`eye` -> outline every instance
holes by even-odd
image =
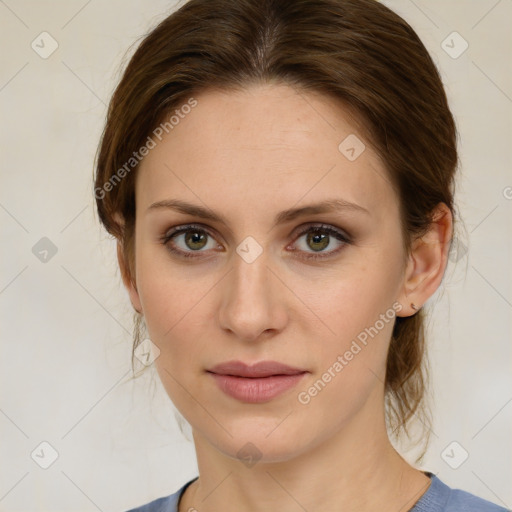
[[[172,231],[166,233],[162,238],[162,243],[167,247],[169,251],[185,258],[192,258],[199,257],[202,255],[193,253],[206,252],[201,249],[212,249],[219,246],[213,242],[213,237],[203,228],[193,225],[185,225],[174,228]],[[210,246],[208,247],[210,241]]]
[[[298,233],[297,241],[305,235],[304,244],[298,249],[302,252],[306,253],[305,259],[317,259],[326,258],[338,253],[342,250],[344,246],[351,243],[350,237],[343,232],[329,225],[321,224],[319,225],[310,225]],[[327,247],[335,245],[335,249],[324,251]],[[312,249],[312,252],[308,251],[308,248]],[[291,249],[294,251],[297,249]]]
[[[291,249],[292,252],[299,252],[307,254],[301,257],[305,259],[316,259],[327,258],[341,251],[344,246],[351,243],[351,237],[342,231],[329,225],[321,224],[319,225],[309,225],[301,230],[298,234],[293,246],[297,245],[297,240],[299,240],[306,235],[306,237],[303,244],[298,244],[301,247]],[[201,257],[201,253],[221,247],[214,242],[213,236],[205,229],[197,225],[184,225],[174,228],[168,232],[161,238],[161,242],[165,245],[170,252],[184,258],[194,258]],[[335,248],[327,251],[325,249],[331,247],[335,244]],[[313,250],[309,252],[308,248]]]

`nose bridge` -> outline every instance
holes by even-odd
[[[237,253],[233,255],[233,268],[228,277],[229,281],[223,288],[223,299],[220,314],[221,326],[234,332],[239,338],[254,339],[265,330],[282,328],[278,320],[283,319],[282,312],[282,304],[278,306],[280,294],[276,287],[278,284],[267,267],[270,263],[267,252],[256,248],[254,241],[246,240],[237,246]]]
[[[234,282],[234,290],[238,296],[238,300],[244,300],[248,297],[262,295],[266,295],[267,289],[269,285],[269,272],[267,268],[268,262],[268,258],[262,254],[258,256],[253,260],[248,260],[238,254],[234,258],[234,268],[232,274]]]

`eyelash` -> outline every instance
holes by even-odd
[[[325,234],[332,235],[343,244],[336,249],[325,253],[306,253],[310,255],[303,257],[307,260],[315,260],[326,259],[338,253],[343,249],[345,245],[353,243],[351,238],[343,232],[329,225],[323,224],[317,224],[313,225],[309,225],[298,233],[295,240],[312,231],[320,231]],[[205,251],[185,251],[172,247],[169,243],[172,239],[181,234],[191,231],[195,231],[213,238],[209,231],[199,225],[193,224],[180,226],[165,234],[161,239],[161,243],[172,253],[184,258],[191,259],[201,257],[199,253]]]

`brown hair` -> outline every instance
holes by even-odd
[[[454,175],[458,164],[456,127],[437,68],[416,33],[401,17],[375,0],[190,0],[160,23],[144,39],[132,57],[111,99],[106,124],[98,150],[95,189],[99,217],[106,229],[120,241],[128,266],[128,276],[133,276],[134,255],[135,181],[137,162],[133,160],[133,152],[144,145],[155,128],[179,106],[187,103],[194,94],[213,87],[225,90],[242,89],[252,83],[284,83],[303,91],[322,93],[342,103],[364,127],[365,141],[375,149],[383,162],[400,200],[401,220],[406,257],[415,238],[424,234],[432,221],[432,214],[438,203],[445,203],[453,214]],[[426,427],[429,420],[424,398],[428,373],[426,365],[423,314],[421,310],[412,316],[396,318],[388,355],[385,387],[387,423],[396,437],[402,428],[409,436],[407,425],[415,414]],[[133,350],[139,341],[137,327]]]

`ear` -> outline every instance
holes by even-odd
[[[136,288],[135,281],[132,277],[127,263],[121,243],[118,240],[117,245],[117,256],[122,278],[124,284],[128,292],[132,306],[138,313],[142,313],[142,308],[138,292]]]
[[[398,300],[404,307],[397,316],[407,317],[416,313],[422,306],[437,290],[442,280],[447,263],[452,234],[453,219],[450,209],[443,203],[439,203],[435,210],[429,229],[425,235],[413,242],[404,276],[403,286]],[[415,309],[411,304],[417,307]]]

